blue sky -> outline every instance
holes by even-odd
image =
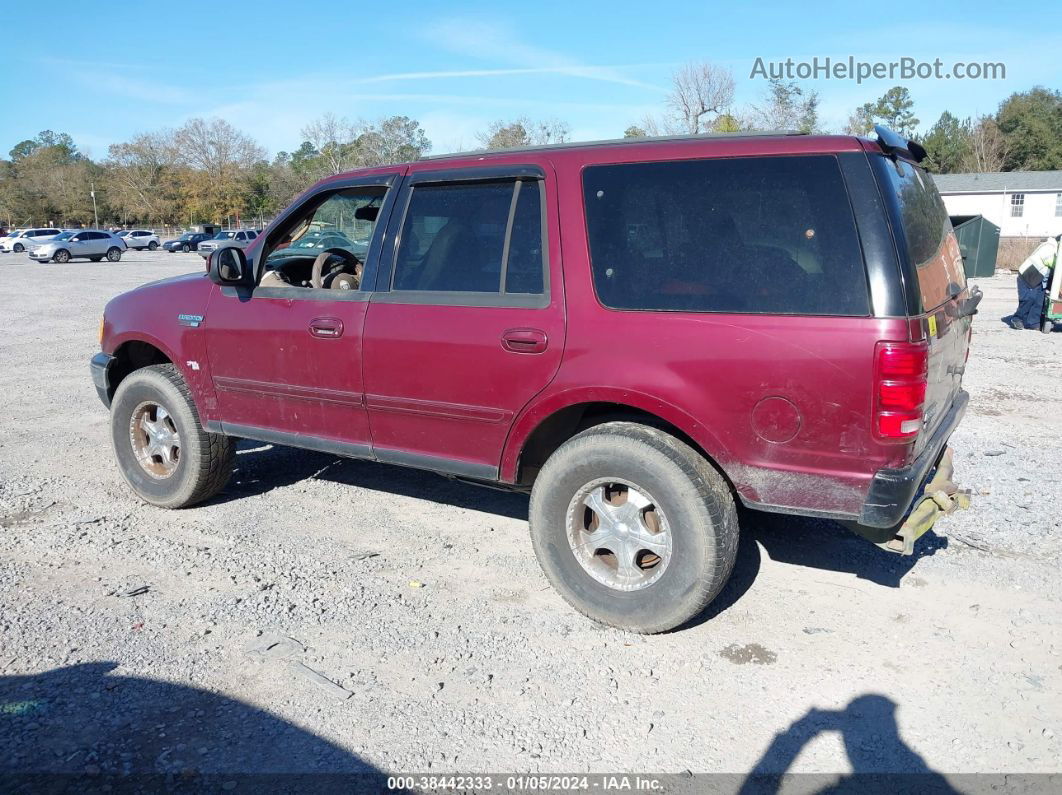
[[[673,68],[688,60],[705,60],[730,67],[736,77],[738,106],[762,101],[765,83],[749,77],[755,58],[809,60],[814,56],[889,61],[908,56],[921,60],[1005,62],[1006,80],[907,80],[924,127],[946,109],[963,116],[993,112],[1005,95],[1040,84],[1062,89],[1062,3],[945,2],[875,3],[764,2],[751,5],[711,2],[529,2],[516,7],[501,3],[359,2],[151,3],[91,5],[54,1],[46,7],[17,0],[5,15],[5,40],[0,59],[9,104],[0,118],[0,154],[44,128],[67,132],[93,157],[105,157],[107,146],[143,131],[176,127],[188,118],[220,116],[252,135],[272,153],[297,148],[305,122],[328,112],[354,119],[404,113],[421,120],[438,153],[476,146],[475,134],[496,118],[553,117],[569,122],[576,140],[615,137],[647,113],[661,110]],[[851,109],[900,81],[810,80],[801,84],[820,91],[822,123],[839,130]]]

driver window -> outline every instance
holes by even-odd
[[[302,214],[291,221],[272,245],[265,261],[260,286],[308,289],[358,290],[366,256],[386,189],[381,186],[367,186],[342,190],[328,195],[321,201],[313,204]]]

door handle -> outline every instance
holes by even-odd
[[[311,320],[309,326],[309,331],[311,335],[319,338],[337,338],[343,335],[344,326],[341,320],[337,318],[322,317]]]
[[[548,338],[545,332],[537,329],[519,328],[506,330],[502,335],[502,347],[509,351],[519,353],[540,353],[546,351],[548,344]]]

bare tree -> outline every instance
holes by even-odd
[[[766,102],[762,105],[752,107],[752,120],[755,127],[766,130],[798,130],[802,132],[813,133],[818,129],[818,108],[819,98],[817,92],[813,91],[806,92],[793,81],[783,81],[779,79],[770,79],[766,95]]]
[[[1004,136],[995,120],[989,116],[981,117],[971,131],[969,140],[970,148],[969,154],[963,159],[961,166],[964,171],[975,172],[994,172],[1002,170],[1007,154],[1007,144]]]
[[[105,163],[104,183],[109,204],[125,218],[150,221],[170,220],[174,213],[176,201],[176,169],[178,158],[172,132],[163,132],[138,134],[128,142],[111,145]]]
[[[222,119],[205,120],[200,118],[193,118],[175,132],[174,140],[179,157],[190,167],[204,171],[212,179],[223,179],[229,177],[233,172],[250,167],[265,157],[265,151],[253,140]]]
[[[340,174],[361,165],[359,139],[370,129],[364,121],[358,120],[352,122],[345,117],[337,118],[333,113],[327,113],[302,128],[301,133],[304,139],[310,142],[319,154],[319,163],[323,172],[320,176]]]
[[[570,139],[570,128],[567,123],[556,119],[532,120],[525,116],[512,121],[496,120],[489,125],[486,131],[476,135],[477,139],[485,149],[499,149],[533,145],[543,145],[553,143],[564,143]]]
[[[680,124],[684,132],[694,134],[711,130],[715,118],[726,112],[733,103],[735,86],[732,72],[728,69],[705,62],[691,63],[686,64],[673,74],[673,86],[667,102],[673,123]]]

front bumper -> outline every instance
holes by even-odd
[[[110,372],[116,358],[106,353],[101,352],[94,355],[90,361],[90,370],[93,382],[100,399],[106,407],[110,407],[112,392],[110,382]]]
[[[883,531],[882,536],[888,535],[886,531],[896,527],[905,518],[944,455],[948,440],[961,420],[969,403],[969,394],[961,389],[955,397],[948,413],[938,426],[929,442],[911,465],[901,469],[882,469],[874,476],[858,521],[859,525],[866,529],[877,528]]]
[[[37,261],[44,262],[50,261],[54,255],[54,252],[42,252],[32,251],[27,253],[27,256],[32,259]]]

